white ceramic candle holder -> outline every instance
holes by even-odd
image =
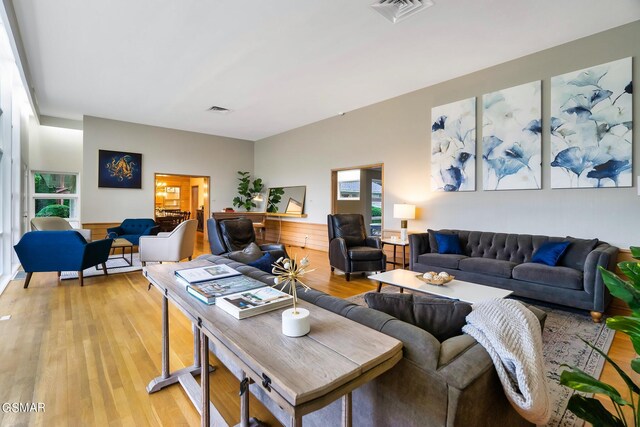
[[[310,330],[310,326],[309,311],[303,308],[296,308],[296,313],[294,313],[294,308],[286,309],[282,314],[282,333],[287,336],[292,337],[299,337],[307,334]]]

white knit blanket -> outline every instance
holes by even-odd
[[[550,416],[550,400],[545,375],[542,348],[541,328],[539,321],[534,314],[518,301],[506,299],[496,299],[474,305],[472,311],[466,318],[468,323],[462,330],[476,339],[487,351],[492,359],[508,399],[517,411],[527,420],[538,425],[547,423]]]

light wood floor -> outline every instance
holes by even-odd
[[[28,289],[22,289],[23,281],[12,281],[0,298],[0,316],[11,314],[11,320],[0,322],[0,404],[7,402],[43,402],[46,411],[37,413],[15,413],[0,411],[0,425],[92,426],[149,425],[178,426],[199,426],[199,416],[180,386],[174,385],[149,396],[145,389],[148,382],[160,373],[161,351],[161,295],[155,290],[147,291],[147,283],[139,272],[86,278],[84,287],[80,287],[77,280],[58,282],[56,273],[35,273]],[[341,297],[347,297],[375,289],[377,284],[357,274],[347,283],[341,273],[330,273],[327,254],[323,252],[290,247],[289,254],[308,255],[317,271],[307,274],[305,282],[311,287]],[[218,368],[211,376],[212,401],[231,425],[239,421],[238,381],[212,356],[212,363]],[[170,307],[171,348],[171,369],[176,370],[192,363],[191,325],[179,311]],[[609,354],[626,368],[635,354],[629,340],[618,333]],[[279,425],[267,410],[252,398],[252,415],[274,425]],[[622,389],[622,384],[613,370],[607,366],[601,377]],[[200,234],[195,254],[209,253],[208,244]]]

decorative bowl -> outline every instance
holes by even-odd
[[[442,277],[436,276],[431,279],[427,279],[423,277],[423,274],[419,274],[415,276],[420,280],[426,283],[433,285],[442,286],[454,280],[455,276],[450,275],[447,277]]]

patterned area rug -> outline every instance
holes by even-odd
[[[546,426],[555,427],[582,427],[585,423],[567,409],[567,404],[574,391],[559,384],[559,379],[563,364],[577,367],[597,378],[602,373],[605,359],[581,341],[579,336],[606,353],[610,348],[615,332],[606,327],[604,323],[599,324],[593,323],[588,312],[580,312],[566,311],[545,306],[535,305],[547,313],[543,335],[543,349],[547,379],[553,407],[551,420]],[[364,294],[359,294],[347,299],[359,305],[366,306],[364,299]],[[381,291],[387,293],[398,293],[398,287],[386,286]]]
[[[127,251],[126,257],[126,261],[123,259],[121,254],[114,255],[110,256],[107,262],[107,269],[109,274],[123,273],[141,270],[142,268],[138,252],[133,254],[133,265],[129,265],[130,256]],[[101,266],[96,266],[84,270],[83,275],[85,278],[95,276],[104,275]],[[77,279],[78,275],[76,271],[65,271],[61,273],[61,279],[66,280]]]

